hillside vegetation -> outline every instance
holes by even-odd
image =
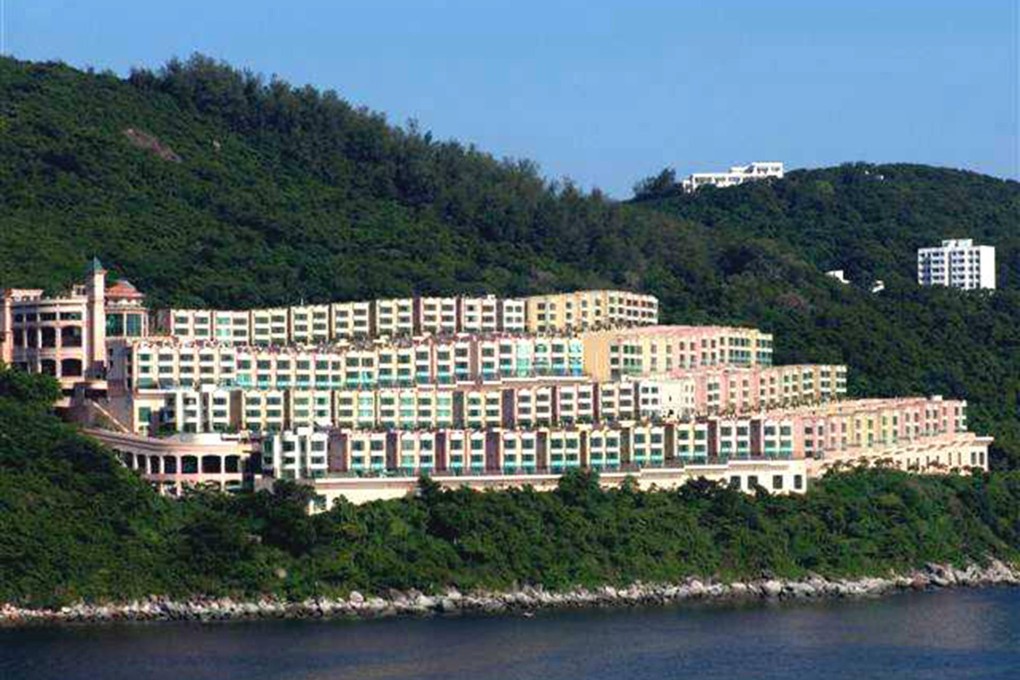
[[[397,129],[380,115],[353,108],[336,95],[255,76],[200,57],[122,78],[0,58],[0,282],[56,288],[78,278],[84,260],[94,254],[148,293],[155,304],[247,306],[418,293],[488,292],[518,294],[603,284],[645,290],[660,297],[665,322],[754,324],[776,334],[776,360],[848,363],[853,394],[937,393],[970,400],[971,428],[996,435],[995,463],[1020,464],[1020,304],[1018,251],[1020,184],[969,173],[916,166],[849,166],[793,173],[783,181],[682,197],[664,191],[627,204],[544,179],[528,161],[500,161],[461,143],[436,140],[413,125]],[[993,296],[916,288],[912,281],[915,246],[965,234],[999,247],[1000,291]],[[844,267],[859,285],[845,287],[821,275],[827,267]],[[888,291],[874,296],[865,289],[873,276],[887,280]]]
[[[353,506],[344,502],[315,517],[305,513],[311,490],[283,482],[276,492],[241,495],[197,494],[178,501],[160,497],[98,444],[57,420],[47,409],[58,390],[51,378],[0,369],[0,602],[40,606],[87,600],[126,600],[155,594],[185,597],[208,593],[250,597],[270,593],[295,599],[349,592],[386,593],[391,588],[438,592],[447,587],[509,589],[526,584],[556,588],[675,581],[687,576],[751,579],[767,574],[780,577],[873,575],[919,567],[930,561],[955,563],[1020,557],[1020,471],[984,475],[925,477],[885,469],[830,474],[802,496],[753,496],[707,483],[692,483],[677,491],[601,490],[594,476],[576,472],[563,477],[557,491],[540,493],[529,489],[506,492],[443,491],[431,482],[422,482],[418,497]]]
[[[753,183],[722,190],[711,187],[686,195],[672,180],[675,175],[669,168],[659,175],[637,183],[633,202],[685,220],[695,221],[736,239],[771,239],[790,245],[799,255],[823,271],[842,268],[853,283],[866,290],[876,278],[901,286],[916,281],[916,250],[921,247],[937,245],[945,238],[972,238],[975,243],[996,245],[998,288],[1020,289],[1020,184],[974,173],[926,166],[898,164],[877,166],[859,163],[830,168],[788,171],[784,180]]]

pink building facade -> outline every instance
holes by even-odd
[[[692,439],[703,439],[704,447],[680,449],[678,456],[692,460],[719,458],[746,458],[841,459],[869,453],[879,454],[901,447],[929,443],[960,441],[974,437],[966,427],[966,402],[935,397],[911,397],[907,398],[846,400],[804,407],[771,410],[761,413],[742,416],[710,416],[676,424],[677,428],[706,426],[704,433],[694,432]],[[987,462],[983,456],[978,466],[987,469]],[[683,436],[678,436],[678,442],[686,441]]]
[[[107,341],[116,338],[142,337],[148,334],[149,321],[143,295],[128,281],[122,280],[108,287],[106,283],[106,271],[96,258],[87,267],[85,283],[75,286],[65,296],[47,297],[42,289],[5,289],[0,302],[0,360],[28,371],[51,375],[58,379],[66,395],[77,385],[84,384],[92,389],[105,389],[108,352]]]
[[[806,365],[795,365],[734,367],[720,366],[675,370],[665,376],[650,376],[648,382],[657,384],[661,395],[663,417],[673,417],[727,413],[744,413],[768,409],[822,403],[844,398],[846,394],[846,367],[841,365]]]

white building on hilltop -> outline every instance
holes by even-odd
[[[845,285],[847,285],[851,282],[846,278],[844,269],[839,269],[835,270],[830,270],[825,272],[826,275],[836,280]]]
[[[784,174],[784,166],[782,162],[766,162],[756,161],[744,166],[732,166],[727,172],[707,173],[695,173],[682,180],[681,184],[684,192],[692,192],[702,187],[710,185],[722,188],[739,185],[747,182],[770,178],[782,178]]]
[[[971,238],[957,240],[943,240],[941,247],[919,248],[917,257],[919,286],[941,285],[965,290],[984,289],[995,289],[995,247],[989,246],[973,245]]]

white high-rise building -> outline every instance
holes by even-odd
[[[784,166],[782,162],[766,162],[756,161],[744,166],[732,166],[727,172],[705,173],[695,173],[682,180],[681,184],[684,192],[692,192],[702,187],[710,185],[722,188],[739,185],[747,182],[770,178],[782,178],[784,174]]]
[[[919,248],[917,257],[919,285],[926,286],[940,285],[967,290],[980,289],[996,289],[995,270],[995,248],[991,246],[974,245],[971,239],[943,240],[940,247]]]

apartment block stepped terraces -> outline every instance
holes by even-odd
[[[621,291],[595,290],[505,300],[494,296],[413,297],[236,311],[218,310],[172,309],[159,314],[161,325],[173,338],[209,340],[238,345],[317,345],[336,340],[385,337],[508,332],[513,333],[536,333],[628,324],[653,324],[658,318],[658,303],[656,297]]]
[[[65,410],[163,493],[175,495],[199,484],[232,491],[271,485],[276,478],[291,479],[314,486],[320,510],[341,495],[358,502],[412,493],[417,476],[426,473],[442,484],[496,489],[529,484],[538,489],[553,488],[559,475],[571,468],[596,468],[607,486],[631,476],[642,486],[672,487],[700,476],[749,491],[762,487],[777,493],[803,493],[809,480],[832,465],[869,460],[917,471],[987,469],[988,438],[966,431],[965,402],[931,397],[848,399],[844,365],[773,365],[773,336],[754,328],[658,325],[658,301],[651,296],[613,290],[581,291],[509,299],[492,296],[412,297],[246,310],[171,309],[149,315],[142,294],[124,280],[107,287],[103,267],[96,260],[89,266],[87,283],[68,296],[46,299],[39,290],[5,292],[0,347],[4,362],[57,376],[65,390]]]

